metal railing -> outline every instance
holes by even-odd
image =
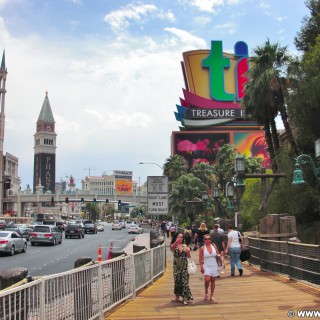
[[[127,299],[134,298],[137,291],[146,286],[165,271],[165,244],[155,248],[139,252],[129,256],[120,257],[89,266],[76,269],[58,274],[47,276],[16,288],[0,291],[0,320],[75,320],[104,319],[104,313],[123,301]]]
[[[293,279],[306,281],[315,284],[320,285],[320,245],[314,245],[285,241],[267,240],[265,239],[248,237],[248,246],[250,249],[251,257],[248,263],[255,265],[260,265],[262,270],[285,274]]]

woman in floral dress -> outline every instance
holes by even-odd
[[[173,252],[174,258],[173,262],[174,280],[174,287],[175,301],[179,301],[179,297],[182,296],[184,305],[188,304],[188,301],[193,299],[189,286],[189,276],[187,267],[188,265],[187,258],[190,257],[190,248],[184,244],[184,237],[182,233],[176,232],[173,236],[171,243],[170,248]]]

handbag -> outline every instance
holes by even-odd
[[[243,248],[245,249],[242,249],[240,256],[241,263],[242,262],[249,260],[251,256],[250,250],[247,248]]]
[[[188,274],[195,274],[197,271],[197,266],[195,262],[190,258],[187,258],[188,262]]]

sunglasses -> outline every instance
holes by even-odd
[[[211,238],[204,238],[204,240],[211,240]]]

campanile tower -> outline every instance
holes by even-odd
[[[36,132],[34,135],[34,170],[33,189],[35,193],[35,187],[40,184],[44,187],[43,192],[51,191],[54,195],[55,191],[55,182],[56,160],[56,139],[57,135],[55,132],[55,123],[48,97],[47,91],[42,107],[41,111],[36,124]]]
[[[0,182],[0,215],[3,214],[2,209],[3,183],[2,184],[3,178],[3,170],[4,172],[3,163],[3,150],[4,140],[5,118],[5,101],[6,87],[7,69],[5,65],[5,51],[3,51],[3,54],[0,69]]]

